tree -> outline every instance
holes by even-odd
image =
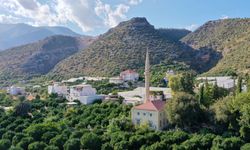
[[[63,149],[63,146],[66,141],[67,141],[68,137],[64,135],[57,135],[57,136],[51,139],[50,141],[50,145],[54,145],[58,147],[59,149]]]
[[[222,129],[227,129],[230,124],[234,124],[234,119],[230,116],[232,116],[232,112],[233,108],[232,108],[231,104],[233,100],[233,97],[229,96],[219,100],[212,105],[210,109],[213,113],[213,118],[215,122],[215,124],[220,125],[222,125]]]
[[[250,104],[248,103],[247,105],[246,103],[240,111],[241,115],[239,123],[240,127],[240,135],[246,140],[244,141],[250,142],[250,134],[249,136],[250,130]]]
[[[239,76],[238,79],[237,83],[236,92],[238,94],[242,92],[242,80],[243,80],[241,76]]]
[[[57,125],[53,123],[42,123],[40,124],[33,124],[26,129],[26,132],[32,137],[36,140],[38,141],[42,139],[43,137],[44,139],[45,140],[49,140],[46,138],[51,137],[52,137],[57,133],[58,129]],[[51,134],[49,133],[47,132],[51,132]],[[49,134],[44,134],[47,133]],[[52,134],[54,135],[51,135]]]
[[[35,140],[31,137],[25,137],[21,139],[21,140],[17,145],[17,147],[20,147],[24,149],[28,149],[28,145],[34,141]]]
[[[245,144],[239,149],[244,150],[249,150],[250,148],[250,143],[247,143]]]
[[[5,110],[4,109],[0,107],[0,115],[2,116],[5,112]]]
[[[71,139],[70,139],[67,141],[66,142],[64,145],[64,150],[80,150],[80,140],[75,138]]]
[[[200,87],[198,97],[199,95],[199,101],[200,105],[202,103],[204,103],[204,85],[200,85],[202,86]]]
[[[0,142],[0,150],[8,150],[9,149],[11,145],[11,141],[7,139],[1,139]]]
[[[180,92],[181,93],[177,93],[166,105],[166,112],[167,118],[170,124],[176,125],[179,127],[191,127],[191,126],[200,124],[203,120],[203,112],[201,108],[200,107],[198,100],[195,99],[194,96],[191,95],[186,93]]]
[[[190,73],[184,73],[179,75],[170,76],[169,81],[169,85],[173,92],[185,92],[191,94],[195,93],[193,92],[194,84],[194,78],[192,74]]]
[[[25,137],[25,134],[23,133],[16,133],[14,137],[12,139],[12,143],[13,145],[17,145],[20,140]]]
[[[48,146],[43,150],[58,150],[60,149],[56,146],[52,145]]]
[[[194,86],[194,77],[192,73],[185,72],[185,74],[184,72],[181,76],[181,85],[184,93],[185,92],[191,94],[195,93],[193,92]]]
[[[215,135],[211,134],[199,135],[196,134],[192,135],[192,137],[181,144],[182,147],[185,147],[185,149],[210,149],[212,146],[213,139],[215,138]]]
[[[43,142],[34,142],[30,144],[29,143],[28,150],[44,150],[44,148],[48,145]]]
[[[25,102],[21,102],[21,103],[17,105],[14,109],[14,114],[18,116],[23,116],[27,115],[31,108],[31,105],[29,103]]]
[[[206,79],[204,86],[204,94],[203,98],[204,96],[203,100],[204,99],[202,103],[203,105],[207,107],[211,105],[214,101],[213,98],[214,94],[213,85],[208,83],[208,82]]]
[[[101,149],[101,144],[102,146],[101,142],[101,138],[99,136],[94,133],[87,133],[83,135],[81,139],[81,144],[84,149],[95,150]]]
[[[176,76],[171,76],[169,79],[169,86],[173,92],[176,92],[183,91],[183,88],[181,84],[181,79],[180,75],[174,75]]]
[[[247,92],[250,92],[250,76],[248,74],[246,77],[246,82]]]
[[[220,90],[217,84],[217,81],[214,82],[216,83],[214,83],[212,91],[213,91],[213,99],[216,100],[219,98],[220,98]]]
[[[240,148],[243,143],[243,141],[239,138],[237,137],[223,138],[219,136],[218,136],[213,140],[213,144],[211,149],[214,150],[221,149],[225,149],[236,150],[240,149]]]

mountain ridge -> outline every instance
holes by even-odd
[[[21,23],[17,24],[0,24],[0,49],[3,50],[8,49],[12,47],[15,47],[31,43],[38,41],[50,36],[57,35],[76,36],[84,36],[79,34],[78,34],[67,28],[58,26],[50,27],[46,26],[36,27]]]
[[[80,50],[82,50],[86,47],[93,42],[94,38],[85,37],[81,37],[61,36],[55,35],[57,36],[52,36],[36,42],[13,48],[0,52],[0,79],[4,80],[21,79],[28,79],[35,76],[46,75],[57,63],[75,53]]]
[[[181,39],[181,41],[187,44],[196,49],[212,49],[222,54],[221,60],[209,71],[204,75],[227,75],[239,73],[250,73],[250,46],[249,42],[250,38],[250,18],[233,18],[231,19],[223,19],[211,21],[206,22],[206,23],[193,32]]]
[[[55,76],[72,76],[87,75],[106,76],[110,76],[117,75],[121,71],[128,68],[133,69],[138,69],[144,66],[144,60],[146,49],[148,49],[151,54],[151,61],[152,65],[170,61],[182,62],[186,64],[191,66],[191,68],[196,68],[205,69],[203,66],[203,61],[193,49],[177,40],[170,39],[166,36],[165,36],[144,18],[137,18],[122,22],[102,35],[86,49],[75,54],[57,64],[50,74],[50,75]],[[198,60],[202,63],[198,64],[194,63],[193,60]],[[203,55],[202,52],[199,52],[200,55]]]

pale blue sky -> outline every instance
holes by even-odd
[[[146,17],[151,24],[158,28],[162,27],[165,28],[183,28],[194,29],[206,22],[206,21],[224,18],[246,17],[250,17],[250,1],[246,0],[52,0],[0,0],[0,23],[16,23],[20,22],[38,26],[43,25],[49,25],[51,26],[56,25],[69,27],[74,31],[82,34],[97,35],[105,32],[111,27],[117,25],[120,21],[127,20],[133,17]]]

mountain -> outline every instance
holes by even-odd
[[[224,74],[245,73],[250,73],[250,19],[247,18],[243,19],[238,18],[234,19],[226,19],[222,20],[210,21],[206,23],[195,31],[182,38],[181,41],[191,46],[196,49],[211,49],[217,51],[221,53],[223,57],[207,74],[214,74],[212,75],[220,74]]]
[[[101,76],[110,76],[117,75],[121,71],[125,69],[138,69],[144,67],[145,53],[147,49],[150,51],[151,65],[162,63],[182,63],[186,65],[190,65],[191,68],[201,71],[203,69],[207,69],[204,65],[210,66],[210,59],[204,60],[200,58],[207,52],[201,52],[195,51],[190,47],[177,40],[181,35],[171,37],[171,34],[174,35],[172,30],[168,32],[156,29],[144,18],[132,18],[131,20],[122,22],[114,28],[111,28],[109,31],[102,35],[87,48],[85,50],[77,52],[77,53],[60,62],[52,71],[49,75],[67,77],[82,75]]]
[[[162,35],[169,39],[171,39],[175,41],[178,41],[190,33],[191,33],[191,31],[184,29],[166,29],[162,28],[157,30],[160,32],[162,33],[160,34],[164,34]]]
[[[13,48],[0,52],[0,79],[4,80],[15,79],[27,79],[27,78],[46,74],[59,62],[64,59],[77,52],[81,49],[82,51],[86,47],[91,43],[92,43],[94,39],[90,37],[79,37],[63,36],[59,35],[57,36],[51,36],[37,42]]]
[[[0,24],[0,50],[4,50],[9,48],[18,46],[34,42],[45,38],[53,35],[57,35],[76,36],[81,36],[67,28],[63,27],[45,27],[47,26],[41,27],[36,27],[25,24]]]

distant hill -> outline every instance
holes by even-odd
[[[109,30],[109,31],[102,35],[86,49],[75,54],[60,62],[52,71],[49,75],[67,77],[83,75],[102,76],[110,76],[117,75],[121,71],[125,69],[138,69],[144,66],[145,53],[148,48],[149,51],[152,65],[164,62],[165,63],[182,63],[189,66],[191,68],[199,71],[206,70],[210,67],[210,62],[211,58],[205,59],[203,61],[202,57],[206,52],[195,51],[190,47],[177,40],[186,34],[190,31],[178,30],[173,29],[169,30],[163,29],[159,30],[155,29],[145,18],[134,18],[128,21],[122,22],[116,27]]]
[[[190,33],[191,33],[191,31],[184,29],[173,29],[169,28],[169,29],[162,28],[157,30],[160,31],[161,34],[169,39],[171,39],[175,41],[178,41]]]
[[[189,34],[182,39],[183,42],[191,46],[196,49],[212,49],[222,53],[223,56],[216,66],[211,69],[207,74],[231,74],[236,72],[243,73],[250,73],[250,19],[242,19],[236,18],[238,19],[226,19],[222,20],[210,21],[206,23],[195,31]]]
[[[81,37],[59,36],[52,36],[34,43],[21,46],[13,48],[0,52],[0,80],[21,79],[27,79],[27,78],[46,74],[59,62],[64,59],[75,53],[79,50],[83,50],[86,47],[91,43],[92,43],[94,39],[90,37]]]
[[[45,38],[53,35],[57,35],[76,36],[80,36],[80,35],[67,28],[63,27],[45,27],[47,26],[41,27],[36,27],[25,24],[0,24],[0,50],[4,50],[9,48],[18,46],[34,42]]]

